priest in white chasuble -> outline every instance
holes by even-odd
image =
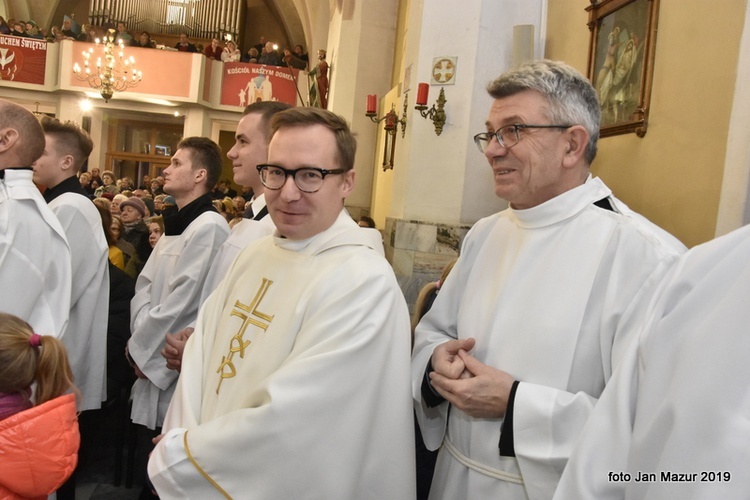
[[[512,69],[490,84],[488,90],[493,99],[484,131],[474,138],[492,168],[496,195],[511,203],[508,209],[477,222],[464,239],[461,255],[432,307],[416,329],[412,368],[412,391],[419,423],[428,449],[441,448],[430,493],[431,498],[458,499],[494,498],[539,500],[551,498],[577,437],[627,344],[632,340],[645,300],[684,247],[672,237],[617,201],[603,182],[588,173],[596,152],[600,111],[595,91],[587,80],[567,64],[541,60]]]
[[[258,166],[269,212],[277,229],[273,235],[259,240],[242,250],[222,281],[202,307],[196,327],[185,348],[182,370],[160,439],[149,461],[149,475],[161,498],[258,498],[412,499],[415,495],[414,439],[409,374],[409,315],[392,270],[383,256],[379,232],[359,227],[343,209],[343,201],[353,188],[355,141],[345,121],[329,111],[297,107],[274,115],[267,163]]]
[[[750,336],[747,329],[750,324],[750,225],[717,239],[693,248],[678,261],[655,295],[640,336],[614,375],[581,434],[581,438],[563,475],[555,498],[588,500],[627,499],[746,499],[750,488],[750,476],[747,471],[750,460],[750,427],[748,403],[750,372]]]

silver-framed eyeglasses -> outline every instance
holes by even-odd
[[[272,190],[278,190],[282,188],[286,182],[287,176],[292,176],[295,184],[300,191],[307,193],[314,193],[322,187],[325,177],[331,174],[342,174],[347,171],[344,169],[335,169],[331,170],[312,167],[305,167],[293,170],[284,168],[273,164],[258,164],[256,168],[259,172],[261,181],[266,188]]]
[[[501,127],[494,132],[485,132],[474,135],[474,141],[480,151],[484,153],[493,137],[496,138],[500,146],[508,149],[513,147],[520,141],[522,137],[519,131],[523,129],[568,129],[574,125],[544,125],[522,124],[512,124]]]

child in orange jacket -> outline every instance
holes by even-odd
[[[67,480],[75,468],[80,440],[74,395],[65,393],[73,389],[72,374],[64,346],[57,338],[35,334],[26,322],[12,315],[0,313],[0,472],[0,499],[45,498]],[[34,400],[36,404],[32,403],[32,383],[36,383]]]

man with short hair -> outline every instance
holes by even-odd
[[[508,201],[511,207],[477,222],[466,236],[459,259],[431,308],[416,328],[412,366],[413,394],[419,423],[428,449],[440,449],[430,498],[478,498],[539,499],[551,497],[580,430],[632,337],[648,296],[684,246],[615,199],[601,180],[591,177],[589,167],[596,154],[600,109],[594,88],[579,72],[564,63],[537,60],[506,72],[487,87],[493,99],[485,131],[474,138],[492,168],[496,195]]]
[[[180,35],[180,41],[174,46],[178,51],[185,52],[189,52],[194,53],[199,51],[194,44],[190,42],[187,33],[183,32]]]
[[[207,278],[202,295],[202,301],[206,299],[224,277],[231,264],[242,249],[259,238],[272,234],[275,229],[273,221],[268,215],[266,204],[264,187],[256,166],[267,161],[270,121],[275,114],[290,108],[289,104],[267,101],[252,104],[246,107],[237,128],[234,145],[226,155],[232,162],[235,183],[244,186],[250,186],[255,194],[252,201],[252,209],[250,214],[232,229],[232,233],[220,250]]]
[[[106,398],[106,353],[109,292],[108,246],[102,225],[101,216],[78,181],[77,174],[93,149],[93,143],[87,133],[73,122],[64,122],[45,116],[41,121],[46,141],[44,153],[33,165],[35,182],[48,187],[43,196],[62,225],[68,240],[71,252],[72,280],[69,324],[65,334],[61,339],[67,350],[76,386],[81,394],[78,406],[79,411],[98,409]]]
[[[353,191],[356,142],[345,121],[334,113],[308,108],[293,108],[274,115],[267,163],[258,165],[268,207],[277,230],[273,237],[262,238],[241,251],[225,278],[201,309],[195,332],[187,344],[178,389],[165,421],[164,432],[149,460],[149,474],[161,498],[196,497],[314,498],[407,499],[415,496],[412,408],[408,388],[409,319],[406,305],[392,271],[383,256],[380,234],[357,226],[344,209],[344,199]]]
[[[61,338],[65,332],[70,311],[71,277],[70,249],[63,228],[32,181],[33,174],[31,164],[44,153],[45,139],[42,127],[31,112],[12,102],[0,98],[0,311],[16,315],[29,323],[35,331]]]
[[[115,41],[118,44],[121,40],[124,45],[128,46],[132,44],[133,38],[131,34],[127,30],[126,24],[123,22],[117,22],[117,33]]]
[[[136,293],[131,303],[131,324],[132,336],[128,343],[128,350],[138,378],[133,388],[132,420],[153,430],[160,427],[175,386],[177,373],[167,368],[160,354],[166,333],[180,330],[194,323],[198,310],[198,299],[212,259],[229,234],[227,222],[213,207],[209,193],[211,188],[217,181],[221,171],[221,152],[218,145],[209,139],[200,137],[189,137],[180,142],[169,166],[164,172],[165,180],[164,189],[175,201],[177,207],[163,212],[165,232],[152,252],[136,283]]]

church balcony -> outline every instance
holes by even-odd
[[[143,72],[142,81],[136,86],[115,94],[111,100],[123,107],[129,106],[124,100],[165,106],[198,107],[219,111],[241,112],[245,105],[258,100],[277,100],[296,105],[308,92],[306,75],[290,68],[241,63],[225,63],[207,58],[204,54],[134,47],[125,47],[125,54],[135,58],[137,69]],[[0,94],[9,95],[10,88],[47,94],[45,100],[49,100],[49,94],[81,94],[93,99],[102,99],[98,91],[74,75],[73,68],[76,63],[83,67],[83,51],[94,47],[93,62],[101,53],[101,48],[89,43],[64,40],[58,43],[51,43],[41,40],[0,35]]]

